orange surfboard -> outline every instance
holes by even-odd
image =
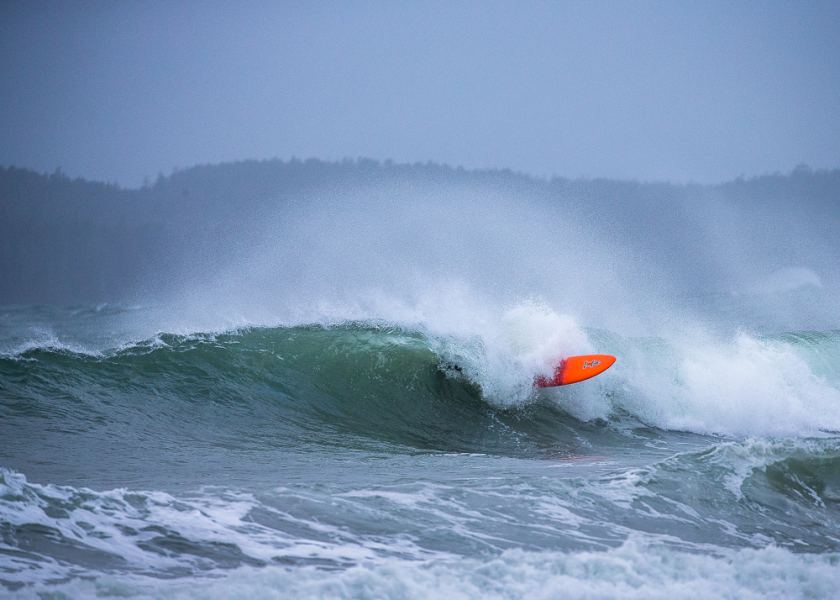
[[[559,363],[552,378],[540,377],[535,380],[535,385],[540,388],[567,385],[587,380],[603,372],[612,366],[616,360],[615,356],[604,354],[593,354],[568,357]]]

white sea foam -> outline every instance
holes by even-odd
[[[770,546],[761,549],[719,550],[712,555],[687,552],[640,540],[630,540],[613,550],[589,552],[528,552],[514,549],[486,559],[411,561],[389,559],[366,563],[345,570],[325,571],[312,568],[287,569],[283,568],[243,569],[228,573],[215,572],[212,577],[164,581],[148,578],[118,578],[102,576],[93,581],[79,581],[51,588],[74,597],[129,596],[133,598],[234,598],[365,598],[456,599],[563,598],[587,600],[621,598],[650,600],[679,598],[756,600],[761,599],[795,600],[799,598],[822,599],[834,598],[840,581],[840,555],[834,553],[818,555],[792,553],[786,549]]]
[[[714,336],[699,327],[653,344],[648,340],[628,341],[613,337],[595,343],[571,316],[557,313],[544,302],[528,301],[494,311],[474,308],[480,305],[463,292],[446,296],[450,301],[445,307],[429,301],[413,311],[394,311],[393,316],[426,331],[443,360],[457,364],[465,375],[480,386],[488,402],[503,406],[515,405],[534,398],[533,380],[536,375],[549,375],[561,357],[579,353],[610,352],[619,356],[615,367],[597,379],[560,390],[542,392],[542,396],[561,404],[569,413],[583,420],[608,419],[619,411],[629,412],[648,424],[665,429],[738,436],[807,437],[826,431],[840,431],[840,390],[835,382],[815,373],[803,351],[787,341],[762,339],[742,332],[729,338]]]
[[[534,397],[534,379],[538,376],[550,376],[561,359],[569,355],[587,353],[593,349],[585,333],[571,316],[557,313],[542,302],[528,301],[503,310],[492,318],[488,316],[478,320],[466,318],[460,319],[457,327],[445,328],[434,320],[428,321],[423,326],[431,335],[433,349],[446,361],[450,361],[458,365],[466,376],[481,387],[486,399],[492,403],[502,406],[516,405]]]
[[[808,364],[789,343],[763,340],[741,333],[729,341],[684,340],[670,346],[670,354],[632,350],[617,371],[623,381],[614,401],[617,406],[634,414],[647,423],[667,429],[745,436],[799,437],[817,435],[824,431],[840,431],[840,389],[813,372]]]
[[[89,489],[28,482],[23,474],[0,467],[0,522],[11,530],[35,528],[80,550],[79,561],[83,564],[92,551],[117,562],[133,572],[179,573],[204,570],[216,563],[214,558],[202,557],[201,549],[223,548],[223,554],[229,553],[231,562],[245,559],[250,562],[325,562],[348,565],[376,559],[383,555],[398,555],[419,560],[440,554],[418,547],[409,538],[393,537],[386,546],[378,535],[361,535],[311,519],[296,517],[279,507],[260,502],[253,494],[216,488],[180,497],[157,491],[135,491],[120,489],[99,492]],[[85,571],[84,567],[67,563],[38,552],[19,552],[12,537],[0,541],[0,580],[20,584],[67,578]],[[249,514],[256,509],[277,521],[294,524],[295,535],[250,519]],[[194,551],[165,552],[166,540],[193,546]]]

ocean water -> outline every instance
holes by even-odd
[[[177,248],[161,277],[137,282],[135,300],[94,305],[0,306],[0,597],[520,598],[835,598],[840,584],[840,291],[838,242],[793,203],[749,207],[714,198],[704,204],[614,205],[603,223],[585,202],[577,213],[527,198],[458,188],[428,193],[391,188],[284,203],[275,216],[226,235],[237,246],[228,253],[211,244]],[[618,363],[596,379],[559,389],[535,390],[532,382],[567,354],[614,353]]]
[[[840,331],[808,331],[766,336],[739,333],[728,340],[685,343],[585,329],[541,304],[527,302],[505,311],[495,336],[446,334],[425,325],[368,321],[241,327],[216,332],[156,333],[131,342],[125,323],[154,322],[162,307],[9,307],[0,312],[4,334],[0,373],[0,579],[3,595],[70,597],[451,597],[834,597],[840,571]],[[609,349],[621,358],[611,371],[582,385],[536,392],[529,383],[550,354],[540,333],[549,322],[579,349]]]

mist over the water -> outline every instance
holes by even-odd
[[[391,166],[370,162],[338,163],[266,161],[198,168],[177,173],[148,187],[133,191],[11,169],[2,172],[5,249],[0,298],[5,303],[164,303],[182,307],[186,322],[167,325],[212,327],[229,324],[319,322],[326,319],[429,318],[476,321],[497,319],[499,309],[526,300],[540,300],[588,325],[618,332],[656,335],[700,323],[734,331],[741,327],[772,331],[832,327],[836,322],[839,280],[836,200],[840,187],[837,171],[813,172],[803,168],[784,176],[771,176],[715,186],[684,186],[603,181],[536,180],[506,172],[471,172],[433,166]]]

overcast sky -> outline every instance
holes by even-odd
[[[840,2],[530,2],[338,2],[250,3],[228,2],[5,2],[0,5],[0,163],[51,171],[60,165],[68,174],[135,185],[175,167],[247,158],[292,157],[333,159],[362,156],[400,161],[435,161],[468,167],[507,167],[532,174],[710,182],[792,168],[803,162],[815,167],[840,167]]]

